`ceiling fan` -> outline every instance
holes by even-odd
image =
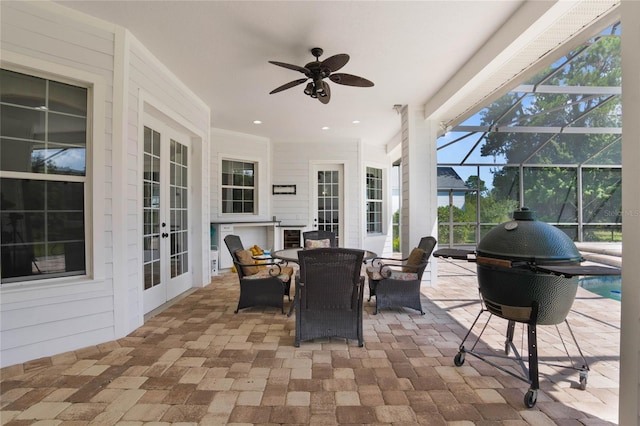
[[[269,63],[303,73],[306,77],[295,80],[278,87],[269,93],[273,94],[291,88],[304,83],[310,79],[304,90],[305,94],[313,98],[317,98],[321,103],[326,104],[329,102],[331,94],[329,84],[323,79],[328,78],[335,83],[349,86],[364,87],[371,87],[375,84],[369,80],[355,75],[343,73],[334,73],[345,65],[349,60],[349,55],[345,54],[336,54],[322,61],[318,59],[323,53],[323,49],[316,47],[311,49],[311,53],[316,59],[314,61],[307,63],[304,67],[275,61],[269,61]]]

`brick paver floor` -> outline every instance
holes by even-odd
[[[554,326],[538,326],[540,389],[536,405],[529,410],[522,401],[529,385],[522,380],[522,370],[512,357],[495,361],[514,373],[515,377],[467,354],[463,366],[456,367],[453,361],[462,340],[481,308],[473,263],[439,261],[438,265],[439,285],[423,289],[425,316],[408,309],[387,309],[374,316],[373,302],[365,302],[365,348],[358,348],[357,342],[332,339],[303,342],[299,348],[294,347],[295,317],[287,317],[274,308],[249,308],[234,314],[238,292],[237,276],[228,272],[214,278],[209,286],[199,289],[167,307],[125,338],[113,342],[5,368],[1,371],[0,414],[2,425],[63,425],[272,424],[470,425],[617,425],[620,303],[580,289],[568,319],[590,367],[586,390],[580,389],[579,374],[571,365]],[[478,345],[491,354],[504,354],[506,320],[492,318]],[[514,341],[520,353],[527,354],[522,324],[517,324]],[[570,355],[576,348],[565,338]]]

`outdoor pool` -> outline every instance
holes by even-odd
[[[591,276],[589,277],[584,277],[579,279],[580,286],[592,292],[601,296],[620,301],[621,299],[621,276]]]

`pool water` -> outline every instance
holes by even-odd
[[[620,301],[621,299],[621,276],[591,276],[589,277],[584,277],[579,279],[580,286],[594,293],[604,297]]]

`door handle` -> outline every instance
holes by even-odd
[[[161,234],[162,238],[167,238],[169,234],[167,233],[163,233]]]

